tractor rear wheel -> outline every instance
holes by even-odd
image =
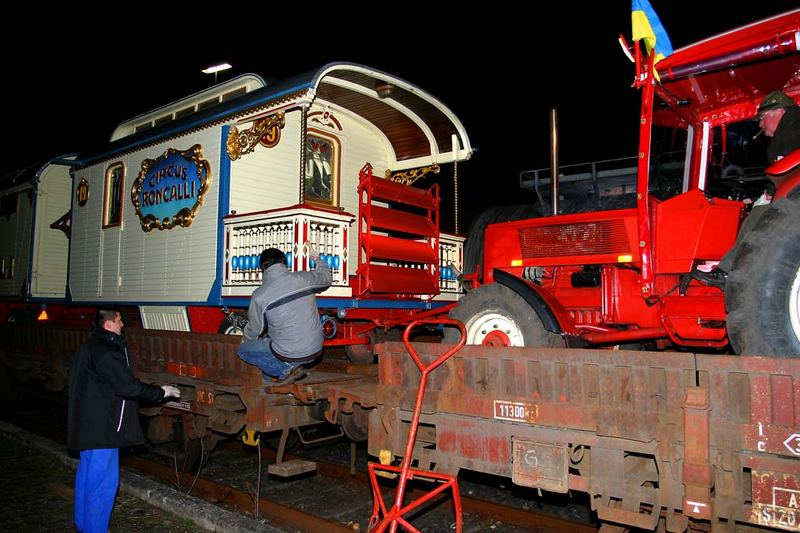
[[[546,330],[541,320],[533,308],[518,294],[506,286],[496,283],[492,283],[473,289],[462,298],[454,309],[450,311],[449,316],[462,322],[465,326],[467,334],[466,344],[492,346],[523,346],[546,347],[564,347],[564,341],[560,336]],[[458,342],[459,333],[456,328],[445,328],[445,342]]]
[[[787,197],[772,204],[755,225],[738,243],[732,269],[726,283],[726,300],[728,336],[735,353],[745,355],[766,355],[782,357],[800,357],[800,189],[796,189]]]
[[[522,205],[498,206],[485,209],[474,219],[467,232],[468,236],[464,244],[464,253],[463,270],[465,274],[472,274],[479,265],[482,269],[484,250],[484,234],[488,224],[542,217],[544,210],[540,205],[524,204]],[[479,279],[483,273],[478,271]]]

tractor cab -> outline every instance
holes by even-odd
[[[553,215],[488,225],[484,234],[481,285],[465,296],[451,315],[467,324],[468,342],[478,344],[578,346],[643,345],[782,355],[800,353],[800,293],[800,253],[783,258],[786,271],[758,262],[779,257],[773,234],[775,230],[786,254],[800,239],[794,239],[790,191],[800,179],[783,179],[779,196],[787,197],[769,208],[781,221],[777,228],[774,215],[761,219],[743,244],[743,225],[753,206],[775,192],[766,173],[768,138],[760,132],[756,117],[759,104],[771,91],[780,90],[796,101],[800,98],[800,10],[795,10],[686,46],[658,62],[635,42],[632,48],[623,43],[637,67],[633,85],[642,93],[638,156],[615,169],[584,169],[584,191],[563,197],[573,200]],[[768,313],[745,301],[764,302],[765,298],[787,300]],[[755,328],[780,321],[782,330],[770,338]],[[734,258],[728,272],[717,268],[724,257]],[[769,249],[752,244],[759,239],[773,243]],[[540,178],[535,172],[524,177],[535,182]],[[780,278],[781,289],[768,285]],[[575,205],[585,198],[588,209]],[[753,312],[763,317],[752,321]]]

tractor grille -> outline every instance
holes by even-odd
[[[542,226],[524,227],[518,229],[522,257],[527,259],[579,255],[616,254],[620,255],[631,253],[623,219],[610,220]]]

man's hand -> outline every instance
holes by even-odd
[[[317,263],[319,262],[319,255],[318,251],[314,248],[310,247],[308,252],[309,256],[310,259]]]
[[[170,385],[163,385],[161,387],[165,394],[164,395],[165,398],[170,397],[180,399],[181,394],[179,389],[177,387]]]

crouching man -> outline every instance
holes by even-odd
[[[284,253],[276,248],[268,248],[260,254],[260,267],[263,272],[262,285],[252,293],[248,314],[248,323],[243,332],[244,338],[238,350],[239,358],[261,369],[266,381],[276,377],[279,384],[290,384],[308,375],[303,365],[311,362],[322,354],[323,336],[315,295],[331,286],[331,271],[313,249],[308,256],[316,263],[314,271],[290,272],[286,266]]]

